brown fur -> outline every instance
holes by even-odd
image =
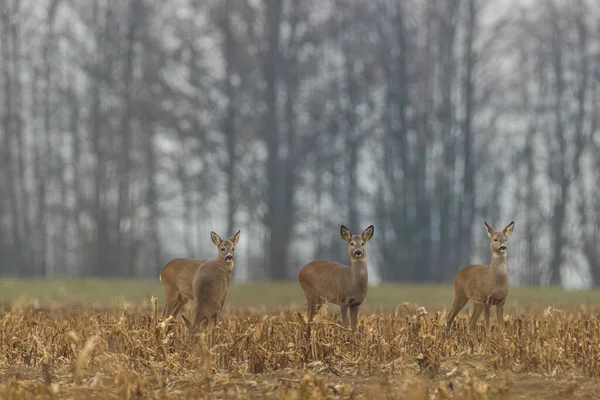
[[[226,297],[231,277],[232,271],[223,261],[217,260],[209,260],[200,268],[196,272],[194,276],[193,282],[194,302],[196,306],[193,325],[182,313],[182,316],[190,333],[192,335],[203,322],[207,326],[212,323],[213,327],[217,325],[220,319],[220,315],[225,302]]]
[[[170,314],[176,317],[188,301],[193,299],[193,279],[197,269],[204,264],[207,260],[198,260],[186,258],[177,258],[167,263],[161,272],[160,276],[160,280],[163,286],[165,298],[165,306],[163,312],[163,318],[167,318]],[[237,236],[236,243],[239,238],[239,231],[229,240],[224,241],[215,233],[211,231],[211,238],[214,244],[218,246],[217,259],[223,261],[233,269],[233,259],[229,261],[226,260],[227,256],[232,254],[235,248],[235,243],[231,240]]]
[[[368,279],[365,244],[372,238],[374,231],[373,225],[369,226],[361,235],[352,235],[348,229],[342,225],[340,232],[341,236],[348,244],[348,252],[351,262],[350,267],[334,262],[323,260],[312,261],[307,264],[299,271],[298,280],[305,294],[307,300],[309,329],[310,331],[310,323],[320,307],[327,301],[340,306],[341,315],[344,327],[348,328],[348,311],[349,309],[352,331],[356,330],[357,315],[359,306],[363,303],[367,295]]]
[[[167,263],[161,272],[160,276],[160,280],[163,286],[165,298],[165,306],[163,312],[163,318],[167,318],[170,315],[176,316],[190,299],[193,299],[193,288],[192,284],[194,275],[196,271],[205,261],[185,258],[178,258],[172,260]]]
[[[193,297],[196,308],[193,324],[189,322],[183,314],[182,317],[190,334],[193,335],[201,324],[205,323],[205,327],[217,325],[224,305],[231,279],[234,262],[234,251],[239,239],[240,232],[239,231],[228,240],[224,241],[215,233],[211,231],[211,238],[218,249],[218,256],[216,260],[209,260],[203,263],[201,267],[196,270],[193,277]]]
[[[508,293],[509,285],[507,255],[508,251],[507,238],[512,234],[514,227],[514,221],[501,231],[497,232],[484,221],[490,241],[490,247],[492,258],[490,265],[469,265],[461,269],[457,274],[454,280],[454,297],[452,307],[446,322],[446,332],[448,332],[454,319],[460,310],[466,305],[469,300],[473,300],[474,306],[473,313],[469,322],[470,331],[474,334],[474,327],[483,310],[485,317],[486,333],[489,329],[490,311],[491,306],[495,305],[499,330],[504,331],[503,309]]]

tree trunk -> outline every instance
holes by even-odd
[[[222,24],[223,44],[223,48],[225,67],[225,95],[227,99],[227,103],[225,115],[223,119],[223,130],[226,138],[227,160],[226,168],[227,182],[226,190],[227,194],[227,235],[237,232],[235,225],[236,221],[237,202],[236,193],[236,181],[235,177],[237,160],[236,147],[237,131],[236,126],[237,108],[235,90],[233,86],[235,46],[234,37],[231,27],[230,13],[231,1],[226,0]]]
[[[460,224],[461,228],[459,243],[461,245],[458,260],[459,265],[465,265],[469,263],[472,251],[472,236],[474,221],[475,199],[475,167],[473,163],[473,138],[472,129],[475,103],[474,102],[474,80],[475,56],[473,48],[474,43],[477,18],[476,0],[468,0],[468,12],[467,33],[465,37],[465,60],[466,66],[464,90],[464,109],[463,132],[463,188],[461,205],[459,207],[459,215],[458,220]]]
[[[131,126],[132,114],[132,97],[133,73],[135,58],[134,46],[137,40],[137,33],[140,16],[140,0],[129,0],[128,29],[126,40],[126,50],[124,55],[125,67],[123,75],[123,112],[121,116],[121,125],[119,130],[121,137],[121,150],[118,173],[118,195],[116,227],[117,265],[124,275],[133,276],[134,263],[129,252],[130,248],[134,244],[130,242],[134,216],[131,211],[130,186],[131,161],[130,156],[132,145],[132,130]]]
[[[268,251],[268,276],[274,280],[284,280],[287,276],[287,258],[288,246],[286,234],[288,219],[283,213],[285,206],[282,202],[285,197],[285,188],[287,184],[283,178],[285,173],[284,166],[279,154],[281,142],[277,114],[277,87],[280,56],[279,48],[280,36],[280,27],[282,19],[282,0],[265,1],[266,13],[266,33],[267,49],[264,59],[263,73],[266,84],[265,101],[267,107],[264,136],[267,148],[267,163],[266,168],[267,182],[267,208],[266,223],[268,231],[267,245]]]
[[[13,137],[16,124],[13,107],[14,95],[12,82],[14,82],[14,71],[11,71],[11,56],[10,45],[14,39],[10,28],[11,22],[11,11],[8,6],[0,7],[2,28],[1,30],[3,39],[0,44],[2,62],[0,62],[4,85],[4,104],[5,110],[2,123],[5,143],[3,144],[5,166],[4,170],[5,176],[5,184],[8,194],[8,207],[11,216],[10,221],[12,233],[12,239],[14,250],[14,259],[11,261],[18,266],[18,273],[21,275],[30,275],[32,271],[29,271],[25,262],[22,230],[20,221],[21,211],[18,200],[18,190],[14,172],[15,166],[13,160]]]
[[[453,103],[453,81],[455,72],[454,53],[454,39],[456,27],[453,20],[457,5],[457,1],[449,0],[440,16],[438,38],[439,47],[438,52],[441,63],[441,74],[440,91],[441,103],[439,113],[439,122],[441,126],[440,138],[443,144],[442,165],[438,176],[439,180],[437,198],[439,202],[440,234],[438,264],[441,269],[435,276],[436,281],[451,281],[460,266],[456,256],[457,236],[454,232],[453,223],[456,219],[454,212],[455,208],[454,181],[453,177],[456,157],[453,133],[454,122]]]

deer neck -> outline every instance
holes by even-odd
[[[227,290],[229,287],[231,282],[233,269],[233,263],[231,263],[231,267],[228,266],[227,269]]]
[[[368,270],[366,261],[351,261],[350,273],[352,281],[356,283],[364,282],[368,281]]]
[[[496,279],[500,278],[504,278],[508,277],[508,268],[507,257],[506,253],[500,254],[496,253],[492,253],[492,259],[490,265],[490,273],[492,277]]]

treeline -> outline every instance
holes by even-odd
[[[368,258],[383,281],[450,281],[462,264],[488,261],[489,253],[483,219],[500,228],[515,219],[515,231],[510,244],[511,273],[515,283],[560,285],[580,281],[600,285],[600,180],[600,134],[598,126],[600,67],[600,4],[593,1],[536,0],[527,6],[503,9],[501,0],[370,1],[310,0],[171,0],[3,0],[0,9],[0,272],[5,275],[68,276],[155,276],[167,260],[175,256],[213,257],[208,231],[227,235],[243,230],[236,271],[240,279],[289,279],[308,260],[321,257],[347,262],[346,247],[338,235],[340,223],[357,232],[372,222],[376,227]]]

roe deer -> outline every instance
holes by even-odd
[[[361,235],[354,235],[342,224],[340,231],[341,236],[348,244],[348,252],[351,262],[350,267],[334,262],[323,260],[317,260],[309,262],[299,271],[298,280],[306,297],[308,309],[308,323],[310,332],[310,324],[315,314],[326,300],[340,306],[341,316],[344,328],[348,328],[348,309],[350,313],[351,326],[353,333],[356,329],[357,315],[359,306],[363,303],[367,295],[368,279],[365,244],[372,238],[375,226],[371,225],[365,229]]]
[[[207,260],[199,260],[184,258],[176,258],[167,263],[161,272],[159,278],[163,286],[165,298],[165,307],[163,311],[163,319],[172,314],[175,318],[188,301],[193,299],[193,278],[196,271]],[[228,254],[233,259],[233,255],[228,253],[234,248],[233,238],[239,238],[239,230],[238,233],[227,241],[222,241],[220,237],[215,233],[211,231],[211,239],[219,248],[217,255],[217,259],[227,261]],[[231,261],[232,267],[234,262]]]
[[[211,231],[211,238],[213,242],[219,250],[217,259],[205,261],[200,268],[196,269],[192,279],[193,299],[196,307],[194,319],[192,324],[182,313],[182,317],[191,337],[195,333],[201,323],[206,322],[207,327],[212,324],[213,327],[217,325],[223,308],[230,283],[234,262],[234,252],[240,236],[240,231],[239,231],[228,240],[223,240],[215,233]]]
[[[490,241],[490,247],[492,256],[490,265],[469,265],[461,269],[457,274],[453,282],[454,290],[454,297],[451,310],[446,321],[446,332],[448,332],[454,319],[460,310],[466,305],[469,300],[473,300],[474,308],[469,324],[469,328],[473,335],[475,334],[474,327],[483,310],[485,315],[485,321],[486,334],[489,329],[490,311],[491,306],[495,305],[498,325],[500,331],[504,331],[503,309],[508,293],[508,287],[507,238],[512,234],[514,227],[514,221],[510,222],[502,231],[498,232],[484,221]]]

